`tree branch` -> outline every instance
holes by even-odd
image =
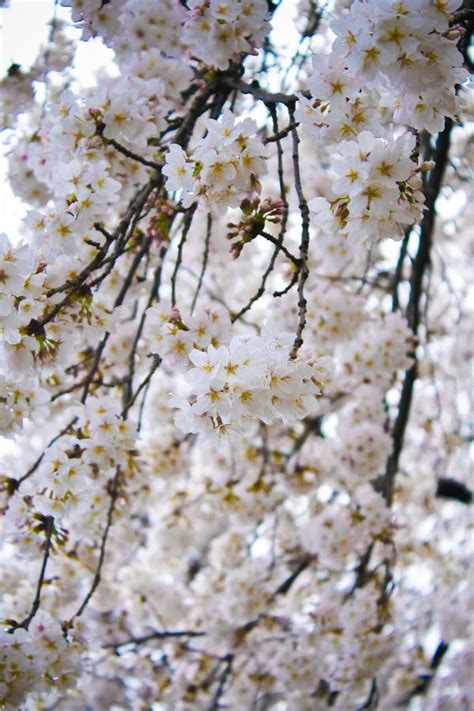
[[[306,323],[307,302],[304,292],[305,283],[309,275],[309,271],[307,263],[308,259],[309,239],[309,210],[308,205],[303,193],[299,161],[299,138],[296,127],[291,130],[293,145],[293,154],[292,152],[295,181],[295,187],[298,198],[302,224],[301,232],[300,253],[299,259],[300,263],[298,282],[298,307],[299,321],[295,339],[292,350],[290,354],[290,358],[296,358],[298,351],[304,342],[302,336]],[[293,103],[288,106],[291,123],[295,123],[294,116],[295,107]]]
[[[118,485],[121,472],[120,466],[117,466],[115,475],[111,481],[110,490],[110,502],[107,514],[107,519],[101,542],[98,562],[91,586],[84,599],[75,614],[64,624],[65,634],[67,634],[68,629],[72,626],[75,618],[81,616],[101,581],[101,572],[105,558],[106,546],[109,533],[113,522],[113,518],[118,492]]]
[[[7,632],[13,634],[15,630],[21,628],[27,630],[32,620],[40,608],[41,600],[41,593],[45,578],[46,569],[52,545],[52,536],[54,532],[54,516],[44,516],[42,522],[43,529],[45,536],[44,553],[40,573],[37,584],[35,596],[29,614],[19,623],[13,620],[7,621],[11,625]]]
[[[433,157],[435,161],[435,166],[429,174],[426,183],[426,207],[421,226],[419,243],[417,253],[413,262],[410,283],[410,295],[407,310],[407,321],[415,337],[418,332],[420,317],[420,309],[424,277],[430,262],[430,256],[436,215],[435,204],[442,186],[445,169],[448,161],[451,133],[453,124],[452,120],[447,118],[444,131],[438,135]],[[405,432],[409,418],[414,388],[417,377],[416,353],[413,365],[405,373],[397,416],[392,429],[393,450],[388,460],[385,474],[381,483],[381,489],[388,505],[392,505],[394,482],[398,469],[400,456],[403,448]]]

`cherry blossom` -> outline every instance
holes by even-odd
[[[12,64],[2,80],[4,137],[10,187],[27,208],[19,230],[0,235],[0,707],[7,709],[260,710],[471,709],[472,624],[466,571],[472,559],[470,529],[472,429],[469,425],[472,298],[466,267],[472,260],[469,166],[473,114],[466,82],[472,26],[470,11],[453,0],[341,0],[333,3],[206,0],[61,0],[46,41],[31,68]],[[97,67],[94,84],[84,85],[74,67],[93,42],[108,47],[112,69]],[[290,20],[299,40],[286,45]]]

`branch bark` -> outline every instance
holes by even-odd
[[[410,284],[410,293],[407,311],[408,323],[416,338],[419,329],[424,279],[430,263],[430,259],[436,215],[435,204],[440,192],[449,155],[451,135],[453,124],[452,120],[448,118],[443,131],[438,136],[432,158],[437,163],[427,177],[425,189],[426,201],[426,209],[421,225],[418,249],[412,265]],[[409,419],[414,389],[417,378],[417,361],[415,352],[413,365],[405,373],[397,415],[392,430],[393,450],[388,460],[385,474],[381,483],[381,489],[388,505],[392,504],[395,478],[399,467],[399,462],[403,447],[406,429]]]

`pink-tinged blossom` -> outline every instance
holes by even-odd
[[[275,709],[450,708],[472,707],[469,597],[467,591],[469,508],[469,364],[472,355],[468,285],[462,273],[473,254],[469,239],[469,107],[460,90],[469,19],[453,0],[343,0],[321,14],[309,0],[293,3],[300,49],[283,53],[278,33],[268,36],[271,20],[284,25],[284,5],[263,0],[62,0],[85,41],[95,37],[110,49],[110,68],[98,68],[93,85],[84,86],[71,66],[76,51],[57,18],[46,44],[29,70],[12,65],[3,81],[9,184],[28,208],[19,231],[0,236],[0,580],[0,707],[6,711],[54,708]]]
[[[166,161],[163,171],[167,178],[167,189],[178,192],[178,196],[184,207],[189,207],[195,200],[210,207],[211,211],[219,215],[224,214],[229,207],[237,207],[243,199],[254,193],[259,191],[260,179],[267,171],[267,151],[262,141],[256,137],[257,125],[250,118],[236,124],[234,114],[230,111],[225,111],[221,122],[210,118],[207,122],[208,132],[189,157],[177,144],[171,144],[166,156]]]
[[[199,0],[191,0],[188,4],[190,11],[187,16],[184,26],[183,39],[189,49],[190,54],[197,57],[206,64],[225,70],[229,65],[230,60],[236,60],[242,52],[254,53],[256,48],[261,47],[264,39],[270,29],[267,19],[268,9],[267,4],[262,0],[213,0],[206,2]]]
[[[289,358],[293,340],[291,333],[275,335],[266,328],[262,335],[253,339],[232,339],[228,346],[223,345],[216,349],[211,345],[204,351],[191,350],[189,357],[194,367],[186,373],[193,390],[192,400],[172,400],[173,404],[184,411],[177,415],[176,424],[185,431],[197,432],[202,430],[202,421],[207,419],[206,428],[219,434],[246,429],[253,423],[260,420],[269,425],[279,421],[287,423],[318,411],[318,401],[322,395],[322,388],[331,378],[331,364],[329,358],[318,358],[313,361],[293,360]]]

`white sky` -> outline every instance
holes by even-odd
[[[13,61],[23,65],[31,65],[35,58],[41,43],[47,39],[48,33],[47,21],[53,16],[54,6],[54,0],[11,0],[10,7],[0,9],[0,26],[1,40],[0,73],[2,77]]]

